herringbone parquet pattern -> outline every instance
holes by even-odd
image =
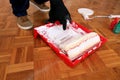
[[[33,29],[25,31],[18,28],[16,24],[16,18],[12,13],[11,4],[10,6],[9,0],[0,0],[0,80],[120,80],[120,34],[114,34],[109,28],[112,19],[104,18],[94,18],[96,19],[86,21],[83,18],[77,11],[78,8],[85,7],[93,9],[95,12],[94,16],[95,15],[103,15],[116,14],[120,14],[120,10],[119,8],[120,4],[120,0],[64,0],[66,6],[70,12],[71,14],[72,19],[76,22],[85,26],[89,29],[95,31],[100,34],[106,37],[109,40],[104,45],[93,54],[80,63],[74,68],[69,67],[59,58],[57,56],[46,44],[41,38],[34,39],[33,36]],[[48,13],[45,13],[41,12],[32,5],[30,5],[30,7],[28,11],[29,15],[29,17],[36,27],[37,26],[42,25],[44,21],[48,18]],[[47,4],[49,5],[49,1]]]

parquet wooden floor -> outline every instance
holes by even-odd
[[[41,38],[34,39],[33,36],[33,29],[29,30],[22,30],[17,27],[16,22],[16,18],[12,13],[11,4],[10,6],[9,0],[0,0],[0,80],[120,80],[120,34],[114,34],[109,28],[112,19],[104,18],[97,18],[90,20],[87,21],[83,19],[83,18],[77,11],[78,8],[82,8],[84,7],[92,9],[95,11],[95,15],[103,15],[116,14],[120,14],[120,0],[68,0],[64,0],[64,2],[69,11],[70,11],[72,19],[76,22],[85,26],[89,29],[95,31],[100,34],[106,37],[109,40],[104,45],[93,54],[80,63],[74,68],[71,68],[68,66],[59,58],[57,56],[44,42]],[[30,7],[28,11],[29,17],[36,27],[37,26],[42,25],[44,21],[44,20],[48,19],[48,13],[45,13],[41,12],[32,5],[30,5]],[[49,2],[46,4],[49,5]]]

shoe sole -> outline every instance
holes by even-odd
[[[28,27],[24,27],[18,24],[17,24],[19,28],[26,30],[28,30],[32,28],[33,26],[33,25]]]
[[[34,3],[30,1],[30,5],[31,4],[41,11],[44,12],[49,12],[50,10],[49,8],[48,10],[42,9],[39,7]]]

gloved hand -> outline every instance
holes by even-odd
[[[55,21],[59,21],[62,25],[63,23],[63,30],[67,29],[66,28],[67,21],[68,19],[71,24],[71,17],[69,12],[65,6],[62,0],[50,0],[50,7],[51,9],[49,13],[49,20],[47,21],[54,23]]]

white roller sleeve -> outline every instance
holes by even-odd
[[[96,34],[98,33],[92,32],[87,34],[86,34],[82,36],[76,36],[71,40],[66,41],[66,42],[61,44],[60,47],[61,48],[65,50],[65,51],[70,50],[70,49],[75,47],[79,45],[81,44],[79,43],[82,43],[87,40],[93,37],[97,36],[100,37]],[[99,40],[100,42],[100,38],[98,38]]]
[[[70,60],[73,60],[84,53],[85,51],[89,49],[95,45],[100,42],[100,37],[96,34],[98,33],[92,32],[88,34],[87,34],[82,37],[79,37],[79,40],[78,38],[75,42],[75,40],[69,44],[65,44],[67,45],[64,44],[64,46],[65,47],[63,47],[66,52],[67,50],[68,58],[69,56]]]

